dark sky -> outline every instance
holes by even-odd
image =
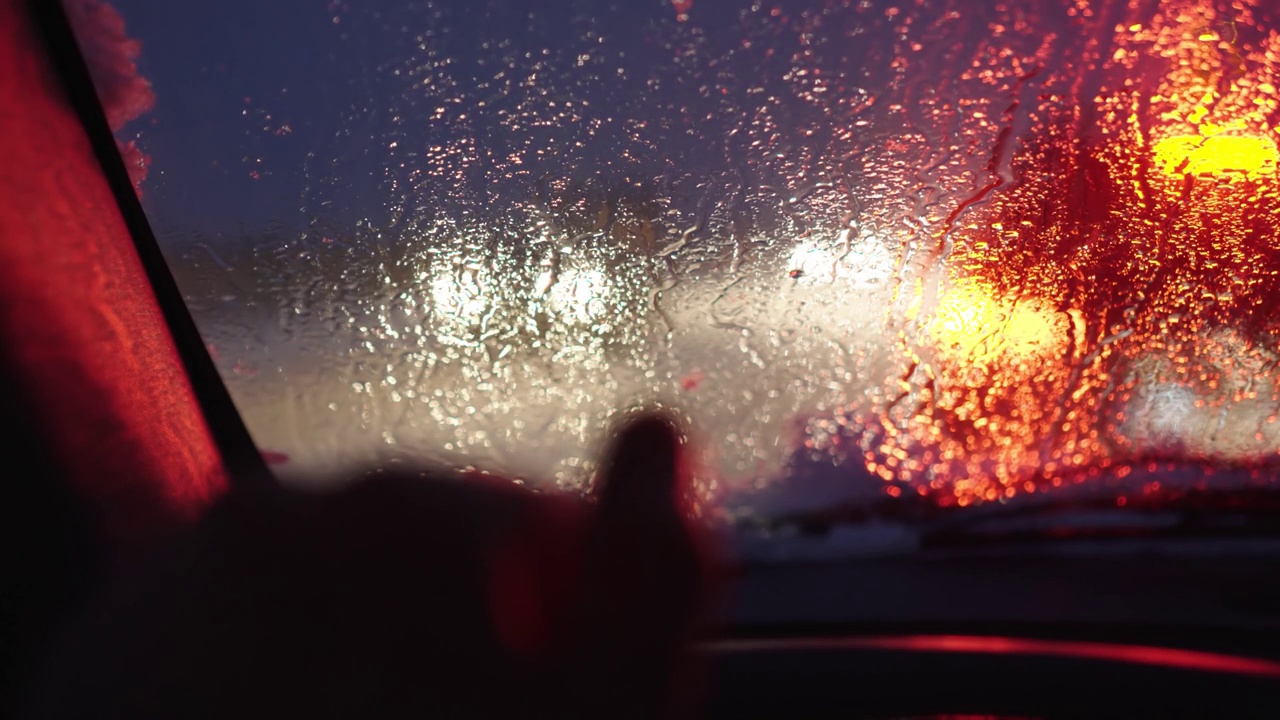
[[[610,95],[621,93],[640,98],[655,86],[647,82],[678,62],[665,38],[677,37],[674,8],[662,0],[602,5],[596,3],[448,2],[325,3],[314,0],[232,0],[203,3],[159,3],[152,0],[116,0],[129,34],[142,42],[139,70],[154,86],[157,107],[120,134],[137,140],[153,161],[144,189],[144,203],[163,243],[172,245],[191,233],[255,234],[277,229],[293,235],[317,218],[341,225],[366,220],[380,225],[406,204],[405,186],[431,190],[415,176],[444,161],[420,152],[405,154],[404,148],[456,144],[463,129],[491,147],[514,142],[511,133],[489,143],[498,127],[494,108],[506,101],[513,114],[533,115],[555,107],[555,95],[596,101],[596,113],[611,109]],[[517,144],[573,145],[566,129],[555,138],[525,127]],[[507,78],[536,76],[531,83],[469,87],[505,69]],[[576,56],[592,51],[596,65],[574,76]],[[715,11],[729,18],[742,3],[722,3]],[[618,137],[622,119],[610,117]],[[667,93],[669,104],[689,104]],[[540,104],[514,107],[533,98]]]
[[[145,184],[145,204],[161,232],[235,227],[239,222],[258,223],[273,219],[290,222],[299,211],[301,170],[310,140],[334,132],[333,106],[345,102],[340,87],[321,79],[334,68],[340,34],[322,3],[292,0],[191,3],[159,3],[148,0],[120,0],[117,4],[131,35],[143,43],[139,71],[152,82],[158,100],[154,111],[125,130],[138,132],[141,146],[152,156],[151,174]],[[293,134],[275,137],[262,129],[287,123]],[[263,173],[260,164],[278,169],[273,173]],[[257,181],[250,174],[259,169]]]

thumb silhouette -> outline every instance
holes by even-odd
[[[666,417],[645,415],[623,422],[606,457],[594,499],[586,500],[448,472],[374,472],[334,493],[283,492],[231,497],[186,535],[166,539],[107,584],[53,650],[27,716],[55,718],[116,716],[209,718],[277,716],[340,717],[421,714],[439,717],[657,717],[688,706],[683,649],[706,597],[705,546],[683,510],[688,481],[679,429]]]

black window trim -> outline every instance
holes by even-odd
[[[215,445],[221,456],[232,489],[261,489],[276,485],[275,477],[266,465],[228,391],[185,303],[145,214],[101,105],[86,62],[78,44],[61,0],[27,0],[31,18],[44,42],[58,79],[89,140],[104,177],[109,185],[155,296]]]

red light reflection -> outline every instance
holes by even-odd
[[[735,640],[713,643],[707,646],[712,651],[731,653],[782,651],[801,651],[876,650],[933,653],[995,655],[1022,655],[1089,660],[1204,672],[1280,678],[1280,662],[1262,659],[1191,650],[1137,645],[989,636],[943,635],[908,635],[903,636],[833,638],[792,638]]]
[[[866,469],[890,484],[910,483],[946,506],[991,502],[1058,486],[1085,471],[1161,457],[1249,467],[1275,461],[1280,447],[1280,329],[1272,308],[1280,286],[1280,183],[1276,178],[1280,120],[1280,33],[1260,19],[1262,3],[1219,0],[1177,0],[1163,3],[1075,3],[1082,11],[1071,33],[1049,34],[1034,53],[1030,40],[976,60],[962,77],[999,88],[1013,99],[1000,124],[979,112],[988,135],[1001,125],[987,180],[971,177],[978,191],[932,227],[943,270],[904,282],[898,298],[908,330],[903,336],[904,371],[890,406],[856,414]],[[1025,16],[1025,33],[1052,17]]]

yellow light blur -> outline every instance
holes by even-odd
[[[1278,152],[1276,144],[1270,137],[1224,135],[1205,137],[1194,135],[1182,135],[1163,139],[1156,143],[1154,150],[1156,161],[1164,173],[1170,175],[1211,175],[1238,174],[1251,178],[1275,174],[1277,169]]]
[[[1001,354],[1024,359],[1060,354],[1066,341],[1062,319],[1052,308],[1034,300],[1012,301],[994,297],[993,292],[975,280],[965,279],[945,290],[941,296],[928,332],[944,356],[953,360],[981,364],[993,363]]]

